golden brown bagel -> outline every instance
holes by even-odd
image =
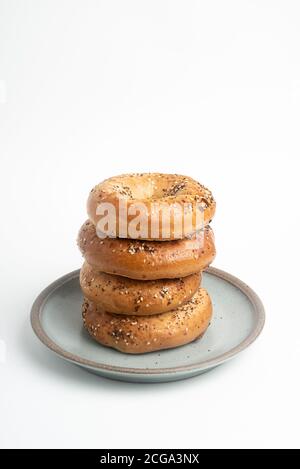
[[[164,240],[181,239],[195,232],[208,224],[213,217],[215,212],[216,204],[211,192],[205,187],[190,177],[174,174],[146,173],[120,175],[107,179],[93,188],[87,202],[87,208],[89,219],[96,225],[105,214],[97,212],[100,205],[105,203],[112,204],[116,211],[115,237],[135,239]],[[143,215],[147,232],[132,232],[129,227],[130,222],[139,214],[133,207],[137,204],[142,204],[145,209]],[[171,213],[170,232],[164,231],[161,220],[159,222],[154,204],[162,204]],[[183,223],[184,214],[190,213],[190,218]],[[157,222],[155,231],[150,227]],[[124,208],[120,210],[120,199]],[[129,207],[134,211],[128,214]],[[198,217],[201,211],[201,218]]]
[[[183,345],[188,343],[203,335],[209,325],[212,314],[212,306],[210,298],[205,289],[199,289],[193,298],[189,302],[175,310],[160,314],[148,316],[126,316],[113,314],[103,311],[92,302],[86,299],[83,304],[82,312],[84,325],[87,330],[94,339],[103,345],[114,348],[122,352],[134,354],[150,352],[157,350],[171,348]]]
[[[88,221],[81,227],[78,238],[78,245],[86,261],[94,268],[99,271],[127,277],[140,280],[152,280],[166,278],[181,278],[201,271],[208,267],[215,257],[215,252],[214,237],[212,229],[208,226],[204,229],[204,235],[201,239],[197,236],[180,240],[168,241],[163,242],[105,238],[101,240],[97,235],[95,227],[91,221]]]
[[[80,273],[80,283],[84,296],[105,311],[113,313],[131,315],[151,315],[166,312],[175,309],[184,303],[190,300],[200,286],[201,274],[194,274],[184,278],[174,279],[165,279],[153,281],[141,281],[95,271],[89,264],[85,262]]]

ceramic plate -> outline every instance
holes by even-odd
[[[47,347],[63,358],[101,376],[120,380],[136,382],[156,382],[173,381],[188,378],[205,372],[227,361],[248,347],[258,336],[262,330],[265,319],[264,308],[258,296],[246,285],[238,279],[227,273],[215,268],[210,268],[203,274],[203,285],[208,291],[211,296],[214,307],[214,315],[211,325],[203,338],[190,344],[169,350],[138,355],[127,355],[112,349],[104,347],[95,342],[84,329],[82,325],[81,313],[82,295],[79,284],[79,270],[70,273],[57,280],[46,288],[38,297],[32,307],[31,316],[32,327],[39,338]]]

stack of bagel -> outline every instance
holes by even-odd
[[[80,283],[84,298],[82,313],[84,326],[93,338],[101,344],[126,353],[143,353],[180,346],[201,337],[209,326],[212,314],[212,303],[207,291],[201,287],[202,271],[208,267],[215,257],[214,235],[209,223],[215,214],[215,201],[210,191],[202,185],[191,178],[179,175],[154,173],[138,173],[109,178],[93,188],[89,196],[87,206],[89,219],[81,227],[78,238],[78,244],[84,258],[84,263],[80,272]],[[130,204],[137,203],[148,207],[148,222],[151,226],[151,204],[158,201],[173,206],[173,204],[189,204],[191,212],[191,225],[179,239],[174,222],[166,238],[161,228],[154,236],[148,232],[146,239],[141,239],[141,231],[137,240],[133,238],[129,228],[132,217],[128,208]],[[102,203],[114,207],[117,215],[114,236],[99,236],[98,224],[102,218],[97,208]],[[197,210],[201,202],[203,209],[203,222],[200,237],[194,221],[197,201]],[[127,209],[120,214],[120,200]]]

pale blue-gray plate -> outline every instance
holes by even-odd
[[[58,355],[63,358],[101,376],[119,380],[135,382],[161,382],[181,380],[203,373],[227,361],[248,347],[258,336],[263,328],[265,320],[264,308],[259,298],[246,284],[229,274],[216,268],[209,268],[203,275],[203,285],[208,291],[211,296],[214,307],[214,314],[212,322],[204,337],[190,344],[169,350],[137,355],[128,355],[100,345],[91,338],[83,328],[81,314],[82,295],[79,284],[79,270],[70,273],[55,281],[42,292],[34,302],[31,313],[31,323],[34,330],[41,342]]]

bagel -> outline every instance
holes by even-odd
[[[113,237],[153,240],[164,240],[181,239],[190,235],[209,223],[214,216],[216,204],[211,191],[190,177],[174,174],[148,173],[139,173],[135,174],[126,174],[110,178],[95,186],[90,193],[87,203],[88,218],[96,225],[103,217],[105,213],[98,209],[105,204],[109,204],[114,208]],[[136,219],[137,213],[143,216],[143,230],[130,229],[130,223]],[[168,227],[167,230],[162,222],[162,209],[166,214],[169,210]]]
[[[200,285],[201,277],[200,273],[177,279],[165,279],[153,281],[141,281],[95,271],[89,264],[85,262],[80,272],[80,283],[84,296],[107,312],[131,315],[149,315],[166,312],[175,309],[185,302],[189,301],[198,289]]]
[[[180,346],[191,342],[203,335],[209,325],[212,315],[212,304],[209,296],[205,289],[200,288],[194,296],[189,302],[175,310],[160,314],[148,316],[125,316],[109,313],[102,310],[86,298],[83,304],[82,313],[84,326],[92,337],[95,340],[105,346],[111,347],[122,352],[134,354],[143,353]]]
[[[88,221],[81,227],[78,238],[78,245],[85,259],[95,270],[139,280],[153,280],[165,278],[178,278],[185,277],[203,270],[208,267],[215,257],[215,248],[213,230],[208,226],[204,228],[204,237],[199,237],[195,235],[191,238],[164,242],[106,238],[100,239],[97,235],[95,227],[91,221]]]

